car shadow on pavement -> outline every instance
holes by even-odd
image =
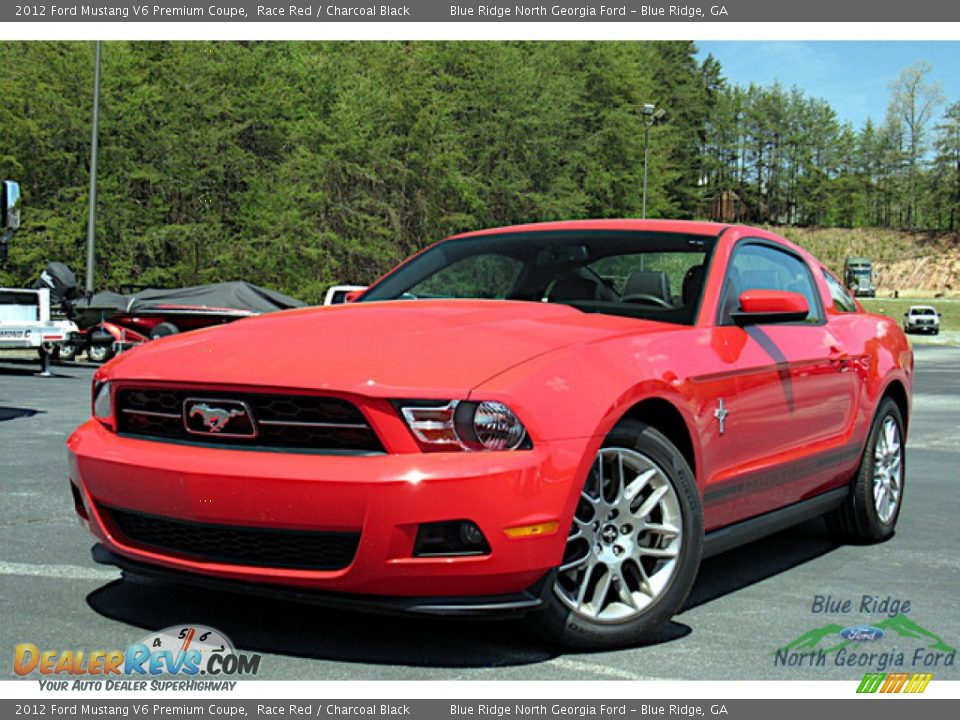
[[[157,630],[182,623],[209,625],[226,634],[237,648],[248,651],[355,663],[452,668],[501,667],[543,662],[558,656],[556,651],[525,630],[522,619],[495,620],[467,620],[392,616],[364,613],[219,591],[201,590],[130,577],[103,586],[87,596],[87,604],[100,615],[148,630]]]
[[[17,376],[28,377],[34,377],[45,380],[54,379],[75,379],[76,376],[62,372],[67,368],[60,366],[51,365],[51,374],[44,378],[40,378],[40,363],[36,360],[31,360],[16,358],[0,358],[0,376],[4,376],[13,377]]]
[[[150,631],[184,623],[206,624],[226,633],[238,648],[249,651],[334,661],[399,666],[451,668],[505,667],[541,663],[569,653],[536,638],[522,619],[476,620],[387,616],[211,590],[202,590],[130,577],[103,586],[87,596],[87,603],[99,615]],[[812,521],[706,561],[683,610],[688,610],[735,592],[821,556],[838,547],[820,521]],[[692,633],[691,627],[674,620],[644,645],[655,646],[677,640]]]
[[[23,418],[32,417],[45,411],[41,411],[29,408],[23,408],[0,406],[0,422]]]
[[[841,546],[828,532],[822,519],[817,518],[754,542],[729,551],[703,561],[697,580],[684,606],[684,612],[784,572],[829,553]]]

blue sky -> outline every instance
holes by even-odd
[[[824,98],[833,107],[841,121],[849,121],[858,129],[868,117],[882,123],[890,97],[888,84],[897,78],[900,70],[918,60],[927,60],[934,68],[929,78],[940,82],[948,104],[960,100],[960,42],[915,41],[905,42],[866,42],[770,41],[752,42],[730,41],[697,41],[701,60],[710,52],[720,61],[724,75],[730,83],[747,85],[751,82],[766,86],[778,80],[787,87],[797,85],[809,96]]]

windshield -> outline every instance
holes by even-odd
[[[693,324],[702,289],[704,272],[715,238],[674,233],[616,231],[532,231],[456,239],[444,241],[408,261],[364,294],[360,302],[406,299],[464,298],[560,303],[585,311],[687,324]]]
[[[910,312],[913,315],[917,315],[928,316],[936,314],[934,308],[912,308]]]

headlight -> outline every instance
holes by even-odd
[[[443,450],[457,449],[472,450],[512,450],[520,448],[526,440],[525,426],[507,405],[496,401],[466,402],[454,401],[443,404],[401,405],[400,409],[405,420],[416,438],[426,449]]]
[[[504,403],[485,401],[477,404],[473,413],[472,428],[477,440],[482,447],[489,450],[513,450],[520,446],[524,439],[526,434],[525,428],[518,418]]]
[[[112,395],[110,382],[94,383],[93,416],[97,419],[108,424],[112,425],[113,419]]]

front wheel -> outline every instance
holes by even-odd
[[[545,594],[545,608],[533,616],[540,631],[554,642],[581,649],[605,649],[635,644],[647,639],[681,609],[696,577],[702,551],[703,527],[699,495],[690,466],[672,443],[653,427],[628,419],[613,429],[595,458],[578,501],[562,561],[551,586]]]
[[[828,526],[837,539],[857,543],[870,543],[884,541],[893,535],[902,504],[905,473],[905,437],[903,420],[897,404],[889,398],[883,398],[874,418],[860,465],[851,483],[850,494],[844,504],[826,517]]]

